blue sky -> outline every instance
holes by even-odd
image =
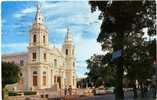
[[[73,40],[75,45],[76,53],[76,68],[77,76],[79,77],[83,77],[85,72],[87,72],[86,65],[87,67],[85,60],[86,60],[95,53],[96,54],[102,54],[101,47],[96,41],[96,39],[98,35],[101,23],[101,20],[98,20],[99,11],[92,13],[91,14],[90,8],[90,4],[89,6],[88,1],[42,1],[41,3],[40,1],[42,14],[44,16],[45,20],[45,24],[48,29],[49,39],[49,44],[60,48],[64,41],[65,33],[66,35],[67,26],[69,26],[71,33],[72,31],[73,36]],[[2,8],[1,15],[2,13],[2,54],[18,52],[26,52],[29,40],[29,30],[31,26],[34,19],[36,8],[36,2],[28,1],[13,1],[11,2],[7,1],[3,1],[1,6]]]

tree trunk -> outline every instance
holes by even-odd
[[[134,80],[133,83],[133,88],[134,98],[137,98],[137,90],[136,85]]]
[[[116,74],[117,72],[116,77],[116,85],[115,94],[116,100],[123,100],[124,99],[123,86],[123,67],[122,63],[118,63],[117,70]]]
[[[120,50],[121,49],[122,50],[120,58],[117,59],[116,66],[117,64],[116,71],[116,87],[115,94],[116,100],[123,100],[124,99],[123,84],[123,75],[124,71],[123,66],[123,61],[124,61],[123,57],[124,51],[123,49],[124,45],[123,44],[124,40],[123,42],[124,38],[124,33],[122,32],[118,33],[117,34],[117,42],[115,47],[114,48],[114,52],[116,50]]]
[[[140,87],[141,93],[141,97],[144,98],[144,90],[143,83],[144,82],[140,81]]]

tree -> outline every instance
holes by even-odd
[[[128,69],[131,65],[130,69],[134,65],[144,65],[141,60],[146,57],[147,64],[149,62],[148,55],[142,57],[141,53],[139,51],[138,55],[140,58],[135,64],[131,63],[133,57],[130,56],[130,60],[125,57],[129,56],[129,52],[127,52],[127,50],[131,50],[130,54],[133,54],[132,49],[129,47],[136,48],[135,50],[140,51],[138,50],[143,50],[142,45],[140,47],[136,47],[134,44],[138,43],[138,39],[139,40],[143,41],[142,37],[144,34],[142,30],[142,29],[147,27],[148,29],[148,35],[152,36],[156,34],[156,30],[155,32],[156,27],[155,23],[156,17],[156,7],[155,0],[153,1],[146,1],[148,0],[140,1],[124,1],[122,2],[109,0],[113,2],[103,1],[89,1],[89,2],[91,6],[91,10],[92,12],[96,11],[97,7],[101,12],[99,18],[102,19],[101,29],[99,35],[97,39],[97,41],[101,43],[103,51],[104,50],[112,50],[113,52],[118,50],[121,49],[122,51],[121,57],[113,62],[115,64],[116,74],[116,92],[115,90],[116,95],[116,99],[123,99],[124,97],[123,91],[123,87],[122,83],[124,70]],[[129,43],[130,42],[133,41],[131,45],[127,43]],[[129,65],[125,64],[129,62]],[[139,38],[136,40],[137,36]],[[130,38],[127,37],[132,37]],[[130,68],[128,71],[129,72]]]
[[[19,78],[19,75],[20,69],[16,64],[7,62],[2,62],[2,87],[4,88],[6,84],[12,84],[17,82]]]
[[[4,89],[7,84],[12,84],[17,82],[19,78],[20,69],[16,64],[7,62],[2,62],[2,87],[3,91]],[[3,96],[4,98],[4,93],[2,90]]]
[[[97,87],[101,85],[109,86],[110,85],[110,86],[113,85],[111,86],[116,85],[111,83],[114,79],[114,74],[111,74],[115,71],[111,64],[110,65],[111,54],[106,54],[108,55],[103,56],[105,55],[94,55],[89,59],[87,61],[87,69],[90,71],[86,73],[88,77],[87,78],[88,81],[90,86],[94,85],[95,86]],[[109,84],[107,84],[108,82]]]
[[[151,50],[149,48],[148,50],[149,44],[142,38],[140,38],[136,36],[137,37],[132,37],[135,35],[137,34],[135,34],[130,37],[127,38],[131,38],[129,39],[131,40],[125,41],[129,43],[129,48],[127,48],[125,49],[124,58],[125,58],[124,63],[125,70],[127,73],[127,77],[130,81],[131,80],[133,88],[134,88],[134,95],[135,99],[137,96],[137,92],[135,82],[137,79],[140,84],[141,90],[143,90],[143,85],[146,81],[147,79],[151,79],[152,76],[154,72],[153,71],[152,63],[153,59],[152,59],[153,57],[149,51]],[[142,94],[143,96],[143,92],[141,92]]]

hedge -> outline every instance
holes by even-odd
[[[36,95],[38,93],[35,91],[24,91],[24,95]],[[20,95],[21,92],[10,92],[9,91],[8,96],[15,96]]]

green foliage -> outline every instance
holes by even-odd
[[[108,1],[91,1],[89,2],[91,6],[91,12],[96,11],[97,7],[102,13],[101,12],[101,17],[103,20],[100,33],[98,39],[99,42],[104,41],[103,38],[109,33],[114,33],[115,31],[115,34],[125,33],[125,34],[135,31],[135,33],[140,32],[141,29],[145,27],[148,27],[149,35],[155,35],[155,30],[156,26],[153,24],[155,24],[156,14],[156,5],[155,0],[150,0],[152,1],[146,0],[144,1],[146,2],[140,1],[125,1],[121,2],[114,0],[112,0],[112,4],[109,4]],[[113,19],[115,20],[112,20]]]
[[[157,43],[156,45],[157,40],[155,39],[151,41],[149,41],[147,42],[148,46],[147,44],[147,48],[149,51],[152,61],[155,60],[156,62],[156,49]]]
[[[113,72],[115,71],[110,62],[111,56],[111,54],[108,54],[104,56],[102,55],[94,55],[89,59],[87,61],[87,67],[89,71],[87,74],[88,75],[87,79],[89,83],[94,83],[95,86],[98,87],[103,84],[108,83],[110,84],[108,85],[113,85],[115,84],[111,83],[114,79]]]
[[[8,95],[11,96],[17,96],[18,94],[18,92],[9,92]]]
[[[38,93],[35,91],[24,91],[24,95],[36,95]],[[16,96],[20,94],[22,92],[18,92],[12,91],[14,92],[9,92],[8,95],[11,96]]]
[[[102,49],[108,49],[113,48],[114,50],[122,47],[125,45],[126,39],[124,38],[128,37],[131,32],[133,35],[139,33],[143,36],[144,34],[142,31],[143,28],[147,27],[148,29],[148,35],[152,36],[156,34],[156,27],[155,23],[156,15],[156,5],[155,1],[148,1],[146,0],[145,2],[139,1],[125,1],[121,2],[112,0],[113,1],[111,5],[110,4],[109,6],[107,1],[92,1],[88,2],[91,4],[91,10],[94,11],[98,8],[102,13],[101,14],[102,21],[100,33],[97,39],[97,41],[101,43],[102,45]]]
[[[25,90],[24,95],[36,95],[38,93],[35,91],[26,91]]]
[[[2,87],[4,88],[6,84],[12,84],[17,82],[19,78],[19,75],[20,69],[16,64],[7,62],[2,62]]]
[[[2,91],[2,97],[5,99],[3,100],[8,100],[8,90],[5,88],[3,88]]]
[[[111,62],[114,67],[116,71],[116,77],[115,75],[116,81],[116,96],[118,96],[117,94],[121,95],[120,98],[124,98],[122,96],[122,82],[124,70],[125,71],[129,74],[127,75],[129,79],[133,79],[143,80],[151,77],[153,73],[152,63],[155,59],[154,55],[156,55],[155,52],[155,44],[157,43],[152,42],[152,44],[147,43],[143,38],[144,34],[143,29],[146,28],[148,29],[148,34],[150,37],[155,35],[156,33],[156,22],[155,24],[156,16],[156,4],[155,0],[131,1],[120,1],[112,0],[112,3],[111,3],[107,1],[90,1],[89,3],[91,6],[91,11],[93,12],[97,10],[97,7],[101,12],[100,16],[99,14],[99,19],[102,19],[102,25],[101,23],[100,33],[97,39],[97,41],[101,43],[102,47],[103,50],[107,50],[111,52],[121,49],[123,52],[122,51],[122,55],[118,60]],[[149,49],[152,48],[153,50]]]
[[[142,28],[148,28],[148,35],[153,37],[156,33],[155,28],[156,30],[156,23],[155,25],[156,15],[156,5],[155,1],[146,1],[148,0],[142,1],[125,1],[121,2],[112,0],[112,2],[110,5],[108,1],[90,1],[89,3],[91,6],[91,12],[96,11],[97,7],[102,13],[99,17],[104,21],[102,21],[100,33],[97,39],[97,41],[101,43],[103,51],[104,50],[116,51],[118,49],[122,49],[123,53],[121,61],[120,61],[114,65],[114,62],[112,62],[114,66],[119,66],[121,62],[121,64],[126,72],[128,72],[128,77],[131,79],[146,79],[151,77],[152,73],[152,63],[154,59],[155,61],[156,49],[156,43],[152,41],[151,45],[145,41],[143,37],[144,33],[142,30],[144,29]]]

